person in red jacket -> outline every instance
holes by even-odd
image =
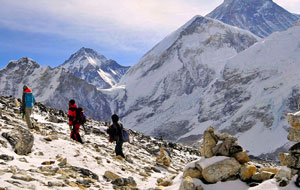
[[[74,101],[73,99],[69,101],[69,110],[68,114],[69,120],[69,125],[71,132],[70,137],[75,140],[83,144],[83,142],[79,133],[79,130],[81,123],[77,122],[76,116],[77,108],[78,108],[76,104],[75,103],[75,99]]]

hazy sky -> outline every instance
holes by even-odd
[[[195,15],[200,15],[204,16],[224,1],[222,0],[110,0],[0,0],[0,69],[4,67],[10,60],[16,60],[22,57],[29,57],[35,60],[41,65],[49,65],[53,67],[63,63],[73,53],[82,47],[88,47],[94,49],[108,58],[116,60],[120,65],[132,65],[157,43],[167,35],[175,30],[185,23]],[[278,4],[291,12],[300,14],[300,0],[273,0]]]

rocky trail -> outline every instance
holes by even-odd
[[[108,142],[108,136],[105,131],[106,128],[105,123],[88,119],[84,131],[81,127],[81,133],[85,142],[83,145],[72,140],[69,136],[69,128],[66,122],[68,117],[65,112],[46,107],[38,102],[34,109],[34,129],[28,129],[25,122],[19,112],[18,106],[14,98],[1,96],[0,101],[1,110],[0,119],[0,170],[1,182],[0,189],[72,189],[76,188],[83,189],[155,189],[163,183],[168,183],[168,178],[174,178],[184,167],[189,162],[199,157],[199,151],[194,148],[184,146],[177,144],[155,139],[137,132],[130,130],[131,143],[125,143],[123,148],[124,152],[127,157],[125,160],[114,155],[114,144]]]

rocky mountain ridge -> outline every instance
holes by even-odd
[[[92,49],[83,47],[75,53],[67,60],[61,65],[59,67],[65,68],[71,72],[77,77],[81,79],[85,80],[89,83],[92,84],[98,88],[110,88],[119,82],[120,78],[124,75],[129,68],[124,66],[119,65],[116,61],[109,59],[100,54]]]
[[[21,97],[22,95],[22,87],[25,83],[32,89],[37,101],[42,102],[49,106],[56,107],[57,109],[66,110],[68,109],[68,101],[71,99],[76,99],[78,105],[85,108],[90,117],[104,120],[108,120],[111,115],[109,104],[105,95],[98,91],[96,87],[88,83],[84,80],[78,78],[70,72],[63,68],[51,68],[47,66],[41,66],[30,58],[22,58],[17,61],[11,61],[5,68],[0,71],[0,92],[4,95],[8,96]]]
[[[265,37],[276,31],[283,31],[294,25],[294,24],[300,17],[296,15],[291,13],[279,6],[271,0],[224,0],[224,2],[210,13],[207,16],[221,21],[228,24],[244,29],[248,30],[260,37]]]

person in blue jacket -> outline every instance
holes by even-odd
[[[28,128],[32,129],[33,128],[32,124],[31,119],[30,117],[33,111],[33,106],[35,102],[35,99],[30,88],[27,87],[29,86],[24,85],[23,88],[22,102],[21,111],[24,115],[25,113],[25,117]]]

